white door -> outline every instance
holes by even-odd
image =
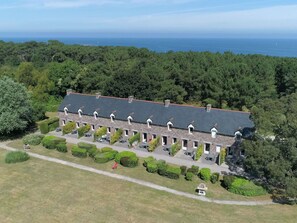
[[[182,140],[182,148],[183,150],[187,150],[188,145],[188,141],[186,140]]]
[[[204,152],[205,154],[209,154],[210,152],[210,144],[206,143],[204,146]]]
[[[221,148],[222,147],[217,145],[216,148],[216,152],[219,153],[220,153]]]

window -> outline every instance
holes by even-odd
[[[115,116],[116,115],[112,114],[110,116],[111,122],[114,122]]]
[[[147,121],[147,127],[150,128],[151,128],[152,121],[153,120],[149,119]]]
[[[153,139],[157,138],[156,134],[152,134],[152,139]]]
[[[188,127],[188,132],[189,134],[193,134],[194,128],[194,127],[191,123]]]
[[[243,156],[244,158],[245,154],[245,150],[241,149],[243,150],[240,150],[240,156]]]
[[[131,121],[134,119],[130,116],[128,116],[127,121],[128,119],[128,124],[131,125]]]
[[[87,124],[88,123],[83,123],[83,126],[86,126]]]
[[[68,110],[66,106],[64,109],[65,116],[66,115],[67,117],[68,113]]]
[[[228,147],[227,148],[227,154],[228,156],[232,156],[233,154],[233,150],[230,146]]]
[[[62,125],[65,126],[66,122],[65,120],[62,120]]]
[[[115,127],[115,131],[118,131],[120,129],[116,128]]]
[[[95,119],[97,120],[98,118],[98,112],[96,110],[93,114]]]
[[[111,132],[111,128],[109,126],[107,129],[107,133],[110,133]]]
[[[94,131],[95,129],[95,125],[93,123],[91,126],[91,130]]]
[[[76,127],[79,128],[80,127],[80,123],[78,122],[76,122]]]
[[[80,108],[78,111],[79,117],[82,117],[82,110]]]
[[[138,132],[137,131],[133,131],[133,135],[136,135]]]
[[[198,141],[194,141],[193,144],[193,148],[198,148]]]
[[[129,135],[129,131],[127,130],[124,131],[126,137],[127,136]]]
[[[177,138],[172,138],[172,144],[175,144],[177,142]]]
[[[211,136],[212,138],[216,138],[217,135],[217,131],[218,132],[216,128],[212,128],[211,131]]]
[[[236,141],[240,141],[242,136],[242,133],[240,131],[236,131],[235,134],[235,139]]]
[[[168,131],[172,131],[173,124],[169,121],[167,124]]]

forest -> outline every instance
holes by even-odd
[[[47,42],[36,42],[16,43],[0,41],[0,77],[8,77],[25,86],[30,96],[30,101],[32,108],[32,122],[43,119],[46,111],[56,111],[59,104],[69,88],[82,93],[94,93],[99,91],[104,95],[110,95],[120,97],[127,97],[132,94],[137,98],[158,101],[168,99],[176,103],[184,103],[202,106],[210,103],[213,107],[246,111],[250,111],[257,130],[254,140],[246,140],[242,145],[246,152],[246,158],[244,164],[246,171],[264,182],[270,190],[278,189],[283,190],[288,197],[297,198],[297,92],[297,58],[285,58],[256,55],[236,55],[230,52],[221,53],[199,52],[175,52],[157,53],[144,48],[68,45],[52,40]],[[0,135],[5,133],[0,130]]]

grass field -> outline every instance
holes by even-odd
[[[253,207],[239,206],[220,205],[201,202],[136,185],[132,183],[126,182],[52,163],[32,158],[24,163],[12,164],[4,164],[5,151],[0,150],[0,183],[1,187],[0,200],[0,222],[11,223],[20,222],[24,223],[31,222],[120,222],[209,222],[271,222],[292,222],[296,222],[297,214],[297,208],[293,206],[283,205],[257,206]]]
[[[193,178],[194,180],[190,182],[181,177],[179,180],[174,180],[163,177],[156,174],[152,174],[148,173],[142,165],[144,159],[140,159],[140,165],[135,168],[126,168],[119,166],[115,172],[119,174],[151,182],[160,185],[164,186],[178,190],[191,193],[195,193],[196,186],[203,181],[196,177]],[[53,157],[89,166],[102,170],[113,172],[112,168],[113,162],[111,162],[104,164],[98,164],[94,162],[91,158],[84,158],[86,159],[77,158],[71,155],[70,148],[68,153],[64,154],[59,152],[55,150],[48,150],[40,145],[38,146],[31,146],[31,151],[36,153]],[[261,196],[253,197],[247,197],[235,194],[229,192],[225,189],[218,183],[214,185],[209,182],[208,181],[207,185],[209,189],[207,193],[207,197],[219,199],[230,200],[268,200],[270,197],[270,195]],[[15,148],[21,149],[23,145],[21,140],[16,140],[8,145]]]

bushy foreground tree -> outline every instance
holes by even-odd
[[[12,132],[16,132],[24,130],[32,121],[32,110],[30,98],[28,93],[24,85],[15,82],[11,79],[7,77],[0,78],[0,135],[8,135],[12,133]]]

